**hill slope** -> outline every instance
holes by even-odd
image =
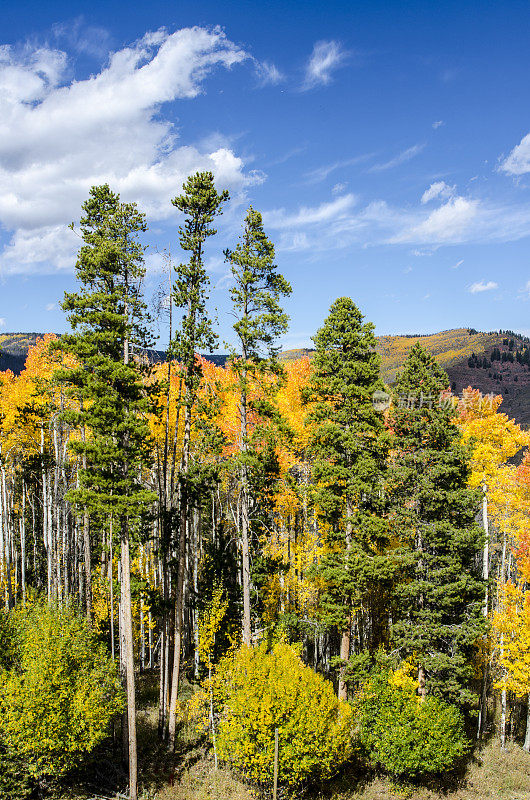
[[[530,341],[527,337],[508,331],[486,333],[464,328],[440,332],[430,335],[382,336],[377,338],[377,350],[381,354],[383,379],[388,383],[393,382],[409,351],[416,341],[420,341],[423,347],[431,352],[448,373],[453,390],[458,393],[469,384],[486,394],[503,394],[502,410],[521,424],[530,425]],[[0,336],[0,370],[10,369],[17,373],[22,370],[28,349],[42,333],[7,333]],[[313,351],[309,349],[286,350],[280,355],[285,362],[305,356],[311,357]],[[163,360],[164,351],[149,351],[151,361]],[[225,363],[227,356],[217,355],[210,359],[221,366]]]

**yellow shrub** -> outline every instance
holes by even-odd
[[[349,705],[337,699],[330,682],[303,664],[295,649],[284,643],[276,643],[269,653],[264,643],[254,648],[245,646],[220,662],[215,679],[215,694],[219,715],[217,735],[217,746],[220,759],[228,763],[253,783],[267,785],[272,784],[275,728],[279,728],[279,782],[292,787],[310,779],[330,777],[351,754],[353,714]]]

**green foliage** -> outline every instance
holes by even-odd
[[[380,669],[375,669],[357,699],[356,706],[360,741],[374,766],[382,767],[393,778],[412,780],[435,776],[454,767],[455,763],[469,752],[469,742],[465,735],[463,717],[457,708],[434,697],[428,697],[423,701],[417,696],[415,682],[391,672]]]
[[[24,762],[26,772],[33,777],[61,775],[80,762],[84,754],[91,752],[108,733],[108,725],[113,716],[122,710],[123,699],[115,667],[82,618],[69,609],[38,605],[26,612],[13,612],[18,630],[18,653],[14,667],[0,672],[0,741],[4,748],[4,760],[13,753]]]
[[[295,649],[284,643],[275,643],[269,653],[264,643],[254,648],[245,646],[220,662],[215,679],[216,704],[219,712],[217,743],[219,756],[254,784],[271,786],[273,773],[275,727],[279,728],[279,780],[282,785],[295,786],[312,779],[325,779],[333,775],[350,756],[352,749],[352,712],[350,706],[336,698],[331,684],[309,667],[304,666]]]
[[[73,333],[62,336],[54,346],[77,357],[79,367],[58,371],[57,378],[70,387],[70,394],[81,403],[62,414],[64,419],[91,434],[74,439],[70,445],[74,452],[82,454],[87,463],[80,472],[80,488],[70,490],[69,496],[79,507],[88,506],[93,517],[97,515],[106,522],[109,514],[120,520],[140,516],[153,499],[153,494],[145,489],[139,480],[140,468],[151,460],[150,439],[146,416],[148,405],[142,376],[145,371],[136,353],[151,344],[148,328],[150,321],[142,295],[142,283],[145,273],[143,247],[137,237],[147,229],[144,213],[140,213],[134,203],[124,203],[106,185],[91,187],[89,199],[83,204],[84,215],[80,221],[83,243],[75,266],[80,289],[74,293],[66,293],[62,307],[68,314]]]
[[[417,659],[422,683],[424,677],[427,691],[461,706],[471,706],[475,697],[470,689],[473,649],[484,628],[482,609],[484,584],[477,574],[475,558],[482,544],[482,533],[474,521],[478,503],[477,491],[469,489],[470,455],[462,443],[460,432],[452,420],[454,411],[452,403],[439,403],[440,394],[448,387],[447,375],[430,355],[417,342],[411,350],[395,388],[397,402],[390,416],[394,437],[391,469],[389,473],[389,494],[391,498],[391,524],[401,543],[395,554],[399,564],[399,574],[394,593],[394,601],[397,612],[393,629],[394,642],[403,658],[414,654]],[[402,397],[407,397],[407,404],[399,403]]]
[[[383,516],[384,506],[383,481],[388,444],[382,412],[374,408],[373,393],[384,388],[379,376],[380,359],[375,350],[374,325],[363,322],[363,316],[350,298],[343,297],[335,301],[326,320],[314,339],[316,346],[307,396],[313,403],[308,418],[311,427],[309,451],[313,459],[314,499],[318,514],[327,524],[324,533],[331,548],[320,564],[319,573],[326,583],[327,589],[324,599],[327,622],[338,626],[342,630],[350,625],[350,608],[357,603],[371,604],[368,598],[389,568],[386,553],[388,530]]]

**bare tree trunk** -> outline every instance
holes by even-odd
[[[527,697],[527,711],[526,728],[525,739],[524,743],[523,748],[526,752],[530,752],[530,693]]]
[[[180,520],[177,581],[175,607],[175,627],[172,676],[168,721],[169,744],[172,749],[175,745],[176,727],[176,711],[180,678],[182,644],[183,632],[183,608],[188,516],[187,489],[185,482],[188,473],[189,463],[189,450],[191,434],[191,403],[187,397],[185,412],[182,464],[182,472],[184,479],[181,483],[180,506]]]
[[[135,687],[133,637],[131,592],[130,579],[130,563],[129,534],[127,521],[123,519],[121,530],[121,554],[122,572],[121,593],[123,636],[125,647],[126,688],[127,694],[128,757],[129,775],[129,800],[137,800],[137,755],[136,722]]]
[[[486,581],[483,609],[483,614],[486,619],[488,615],[489,598],[488,595],[489,565],[489,531],[488,512],[487,487],[484,483],[483,488],[483,504],[482,511],[484,535],[483,564],[482,576],[484,581]],[[479,707],[477,730],[477,740],[480,740],[487,713],[487,696],[488,670],[489,664],[487,659],[483,667],[482,685],[482,689]]]
[[[250,537],[248,473],[246,462],[242,461],[241,470],[241,542],[243,609],[242,632],[242,639],[244,644],[250,647],[252,638],[251,623],[250,590],[250,565],[249,542]],[[242,375],[243,389],[240,396],[240,423],[241,427],[240,434],[240,449],[244,459],[247,450],[248,427],[247,418],[247,401],[246,384],[247,372],[243,370]],[[243,359],[246,360],[246,354],[243,349]]]

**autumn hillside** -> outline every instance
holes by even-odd
[[[512,332],[478,332],[473,329],[460,328],[427,335],[391,335],[378,337],[378,349],[382,357],[383,379],[389,383],[393,382],[410,349],[418,339],[424,348],[433,354],[437,360],[448,372],[454,391],[459,392],[469,384],[485,393],[501,394],[504,398],[502,410],[521,424],[530,425],[530,349],[528,338]],[[42,333],[7,333],[0,336],[0,370],[10,369],[18,374],[23,367],[28,348]],[[284,350],[282,360],[291,361],[313,352],[309,349]],[[165,355],[160,351],[149,351],[153,360],[160,360]],[[218,355],[210,358],[218,364],[222,364],[226,356]]]

